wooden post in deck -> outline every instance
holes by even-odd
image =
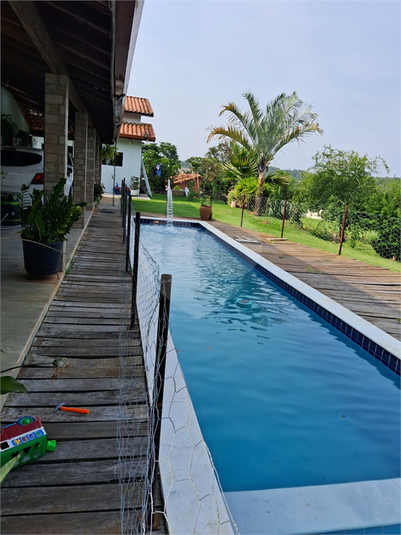
[[[132,290],[131,313],[131,318],[130,329],[134,328],[135,321],[137,292],[138,272],[139,249],[140,235],[140,212],[135,212],[135,232],[134,251],[132,273]]]
[[[127,273],[129,269],[130,259],[130,252],[131,230],[131,222],[132,200],[132,196],[130,192],[128,195],[128,207],[127,228],[127,232],[126,253],[126,265],[125,269]]]
[[[162,274],[161,277],[157,339],[155,366],[155,371],[153,387],[153,404],[151,409],[153,412],[154,434],[154,467],[151,462],[148,470],[151,476],[152,494],[154,497],[156,493],[157,475],[159,471],[156,467],[159,460],[161,430],[162,410],[164,390],[166,359],[168,331],[169,324],[170,302],[171,294],[172,276],[168,274]],[[148,523],[152,518],[148,516]]]
[[[342,227],[340,240],[339,249],[338,255],[341,255],[342,245],[344,237],[345,227],[347,215],[348,208],[346,205],[345,207],[343,221]]]
[[[281,234],[281,238],[283,238],[284,227],[285,223],[286,209],[287,199],[285,199],[284,204],[283,214],[282,223]]]
[[[245,199],[246,195],[244,192],[242,204],[241,218],[240,227],[242,227],[243,222],[243,218],[245,203]]]

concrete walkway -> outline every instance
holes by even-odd
[[[20,232],[22,227],[13,227],[1,226],[1,365],[1,371],[22,364],[37,331],[63,278],[63,273],[30,279],[25,270]],[[67,265],[75,250],[92,215],[92,210],[85,210],[84,217],[84,228],[73,228],[66,243]],[[6,396],[0,396],[0,411],[4,404]],[[17,375],[18,370],[13,371],[12,375]],[[104,203],[111,202],[105,198]]]

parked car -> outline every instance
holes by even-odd
[[[1,204],[2,212],[1,216],[2,222],[14,222],[18,220],[18,215],[16,210],[18,195],[23,184],[29,187],[24,194],[24,204],[30,204],[30,195],[34,189],[43,189],[44,179],[43,163],[44,153],[42,149],[38,149],[23,147],[6,146],[1,148]],[[73,160],[71,154],[68,154],[66,192],[67,196],[73,193]]]

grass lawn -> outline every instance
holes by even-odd
[[[346,241],[342,248],[342,256],[347,257],[394,271],[401,272],[401,263],[382,258],[376,253],[370,245],[358,242],[353,249]],[[318,238],[296,224],[286,221],[283,236],[293,242],[336,254],[338,253],[339,245],[335,243]],[[265,233],[271,236],[280,237],[282,221],[276,218],[264,216],[260,217],[255,216],[250,212],[244,211],[243,227]],[[189,201],[185,196],[173,196],[173,211],[175,217],[186,217],[200,220],[199,213],[200,200],[196,199]],[[160,194],[154,194],[151,200],[133,198],[133,205],[136,211],[162,215],[166,215],[166,195]],[[222,201],[214,201],[212,218],[216,220],[240,227],[241,209],[230,207]],[[311,226],[315,224],[313,220],[304,220],[305,224]]]

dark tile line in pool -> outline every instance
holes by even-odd
[[[266,277],[321,317],[341,332],[398,375],[401,376],[400,364],[400,360],[386,350],[339,318],[312,300],[272,273],[224,240],[210,232],[196,222],[186,221],[175,222],[174,226],[197,228],[204,230],[222,244],[243,260],[256,269]],[[140,221],[146,224],[162,224],[166,224],[166,220],[156,220],[144,218]]]

